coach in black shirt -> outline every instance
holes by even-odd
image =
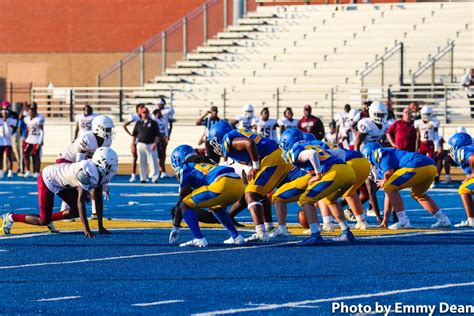
[[[140,168],[140,179],[142,183],[147,182],[147,163],[150,163],[150,168],[152,176],[152,182],[157,184],[159,177],[159,173],[157,151],[156,149],[160,139],[160,134],[158,125],[151,117],[148,108],[143,107],[140,112],[140,121],[136,122],[135,126],[132,133],[133,138],[131,147],[132,151],[138,151],[138,155]],[[136,147],[133,145],[136,143]]]

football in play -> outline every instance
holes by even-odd
[[[298,213],[298,218],[299,222],[303,228],[309,228],[309,226],[307,222],[304,210],[300,209]]]

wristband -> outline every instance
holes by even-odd
[[[259,161],[252,161],[252,168],[255,169],[260,169],[260,165]]]

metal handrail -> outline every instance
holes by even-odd
[[[108,77],[113,73],[138,56],[139,56],[142,50],[145,50],[153,46],[158,42],[162,40],[163,34],[168,34],[183,26],[183,19],[191,19],[197,16],[205,10],[205,7],[209,8],[218,3],[219,0],[207,0],[205,3],[199,6],[184,17],[180,19],[168,27],[164,30],[154,35],[142,44],[131,51],[121,59],[110,66],[98,74],[97,78],[99,83],[100,82]]]
[[[364,78],[374,71],[378,66],[383,64],[386,61],[392,56],[399,51],[402,53],[402,63],[401,68],[403,72],[403,52],[404,46],[403,41],[399,43],[395,44],[392,48],[388,50],[380,57],[375,60],[375,61],[368,65],[366,67],[361,73],[361,82],[363,86],[364,84]],[[403,76],[403,74],[401,74],[401,79]]]
[[[440,48],[437,54],[436,54],[425,62],[413,73],[412,78],[412,83],[415,83],[416,79],[421,76],[424,72],[430,68],[432,68],[432,77],[434,77],[434,67],[436,63],[448,53],[454,51],[454,41],[448,41],[447,45],[441,49]],[[434,78],[432,78],[432,83],[434,83]],[[453,75],[452,70],[451,72],[451,78]]]

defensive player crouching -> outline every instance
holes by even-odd
[[[97,188],[111,181],[117,173],[118,163],[118,158],[116,153],[112,148],[101,147],[96,151],[91,159],[69,164],[57,164],[51,165],[43,169],[38,178],[38,202],[40,210],[40,216],[34,215],[8,213],[3,215],[3,230],[5,235],[10,234],[12,226],[14,222],[22,222],[32,225],[43,226],[47,225],[52,221],[65,218],[74,218],[79,216],[83,225],[84,235],[89,238],[94,236],[89,227],[86,212],[86,203],[89,199],[88,191]],[[65,214],[59,212],[53,214],[54,198],[55,193],[57,195],[70,206],[70,210]],[[99,234],[109,233],[103,226],[102,219],[102,205],[98,203],[97,207]],[[96,195],[100,195],[102,190],[96,190]]]
[[[457,227],[474,227],[474,211],[473,207],[472,196],[474,193],[474,147],[471,136],[466,133],[458,133],[449,138],[449,153],[451,157],[466,173],[466,178],[459,187],[458,191],[464,206],[467,217],[467,221],[462,221],[454,226]]]
[[[380,173],[383,178],[377,181],[378,188],[383,188],[385,192],[384,217],[380,227],[387,227],[391,229],[400,229],[413,228],[404,210],[404,201],[399,191],[405,188],[411,188],[411,194],[413,198],[419,202],[421,206],[435,217],[438,221],[430,227],[433,228],[447,228],[451,226],[449,218],[442,212],[434,201],[426,193],[433,182],[436,175],[436,169],[435,162],[430,158],[418,153],[414,153],[396,149],[388,148],[382,148],[379,143],[369,143],[364,146],[361,152]],[[398,217],[398,222],[388,226],[388,222],[390,215],[390,211],[392,206]]]
[[[339,159],[331,155],[321,147],[304,142],[304,137],[302,132],[297,129],[287,129],[282,135],[280,139],[280,146],[284,153],[284,158],[295,166],[306,171],[310,176],[308,180],[306,188],[299,198],[298,203],[304,211],[311,232],[311,236],[300,243],[300,245],[307,246],[320,245],[323,241],[320,232],[316,210],[314,204],[323,199],[330,209],[341,228],[342,234],[335,240],[342,241],[354,241],[355,238],[346,223],[342,209],[337,203],[337,199],[353,185],[355,180],[355,174],[351,167]]]
[[[244,185],[242,180],[239,175],[235,173],[233,169],[229,167],[216,165],[209,158],[202,156],[198,156],[192,147],[187,145],[181,145],[174,149],[171,155],[171,164],[178,177],[180,184],[180,199],[179,206],[183,216],[194,237],[191,241],[180,244],[181,247],[189,246],[200,247],[205,247],[209,244],[200,229],[198,217],[194,209],[208,208],[218,220],[227,230],[231,237],[223,242],[226,244],[242,244],[245,242],[243,237],[239,234],[225,208],[237,201],[244,195]],[[172,239],[170,234],[170,241],[176,241],[178,236]],[[175,227],[171,233],[177,233]]]
[[[98,115],[92,120],[91,127],[91,131],[86,131],[82,133],[61,153],[55,163],[68,163],[77,162],[92,157],[96,150],[100,147],[110,147],[112,144],[114,133],[114,123],[108,116],[102,115]],[[97,219],[95,192],[92,192],[92,209],[91,220]],[[105,199],[109,199],[110,194],[108,185],[104,185],[101,189],[104,195]],[[69,207],[64,201],[61,206],[61,211],[66,211]],[[55,231],[54,226],[49,229]]]

